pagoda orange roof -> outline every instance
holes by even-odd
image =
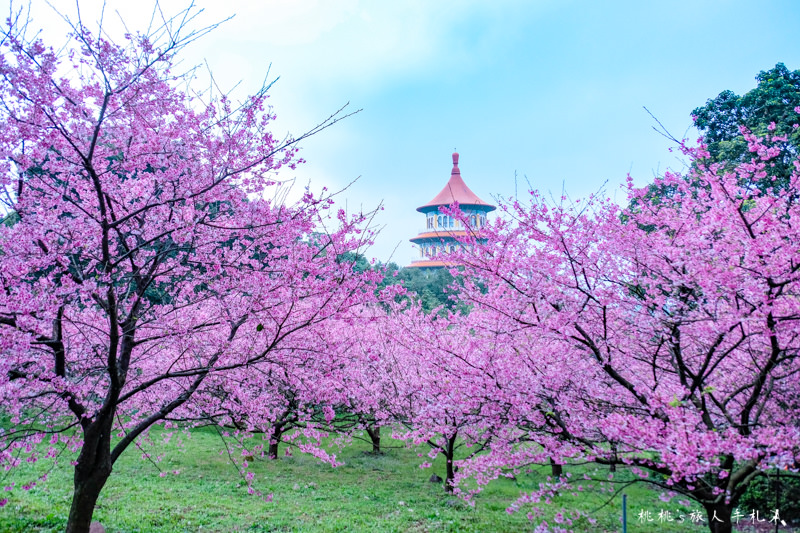
[[[474,192],[470,190],[461,177],[460,170],[458,166],[459,155],[456,151],[452,155],[453,163],[453,167],[450,178],[442,191],[426,204],[416,209],[421,212],[430,207],[448,206],[455,203],[464,206],[482,206],[489,207],[488,211],[493,211],[495,207],[479,198]]]
[[[464,229],[442,229],[440,230],[432,230],[423,232],[410,240],[412,243],[418,240],[433,239],[438,238],[443,240],[449,238],[464,238],[476,234],[475,229],[469,232]]]

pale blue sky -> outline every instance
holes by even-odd
[[[608,194],[623,202],[619,187],[629,170],[640,185],[649,182],[655,172],[681,164],[668,150],[669,142],[652,130],[653,121],[642,108],[646,106],[677,137],[698,135],[691,128],[690,111],[727,88],[740,94],[755,86],[754,75],[783,61],[791,70],[800,69],[800,1],[591,2],[587,1],[449,1],[267,0],[257,2],[196,0],[208,22],[233,14],[237,16],[188,50],[188,65],[207,59],[218,80],[231,87],[241,79],[241,90],[254,91],[271,63],[271,76],[281,76],[272,93],[278,132],[302,133],[348,101],[362,112],[303,144],[302,156],[309,161],[295,173],[302,187],[310,179],[312,188],[340,187],[361,176],[339,199],[350,209],[371,209],[383,200],[385,208],[376,221],[384,228],[370,254],[385,262],[396,247],[393,259],[403,266],[416,256],[409,239],[424,226],[424,217],[414,209],[430,200],[448,181],[454,147],[461,153],[460,167],[466,183],[485,200],[514,194],[516,173],[519,193],[531,186],[560,197],[562,185],[572,198],[584,197],[606,184]],[[45,29],[44,38],[54,35],[59,25],[46,6],[34,0],[34,25]],[[106,17],[118,7],[132,28],[149,13],[109,0]],[[95,0],[81,3],[84,19],[97,19]],[[54,1],[67,14],[75,13],[73,0]],[[184,3],[161,0],[166,11]]]

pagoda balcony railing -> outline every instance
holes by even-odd
[[[418,229],[417,234],[428,233],[437,233],[445,236],[450,233],[456,232],[469,231],[475,231],[475,228],[467,228],[462,226],[457,228],[426,228]]]

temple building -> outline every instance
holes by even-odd
[[[497,208],[480,199],[463,181],[458,165],[459,153],[452,153],[453,166],[450,178],[445,186],[431,201],[416,209],[427,217],[425,228],[410,241],[418,246],[420,259],[413,261],[408,267],[429,268],[440,268],[448,264],[436,257],[440,254],[452,252],[459,246],[458,238],[467,236],[469,231],[477,231],[486,224],[487,214]],[[466,228],[462,221],[441,212],[439,208],[451,206],[456,202],[467,220]]]

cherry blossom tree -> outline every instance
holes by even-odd
[[[731,532],[732,511],[752,479],[777,468],[796,475],[800,466],[800,268],[800,163],[795,159],[788,186],[762,187],[768,169],[781,154],[786,140],[776,135],[758,139],[744,130],[752,159],[731,168],[709,163],[705,148],[681,148],[696,163],[686,174],[670,173],[656,180],[658,197],[628,183],[629,207],[624,209],[601,197],[573,204],[550,205],[533,191],[528,202],[517,201],[505,206],[507,215],[487,230],[488,244],[459,258],[466,267],[463,293],[474,309],[464,320],[473,324],[472,337],[489,344],[498,331],[505,335],[508,349],[483,351],[496,367],[505,369],[490,393],[515,405],[514,417],[495,421],[511,428],[505,441],[498,435],[490,452],[462,466],[459,476],[490,480],[504,469],[555,458],[557,462],[587,459],[603,465],[626,464],[645,481],[694,500],[704,506],[710,531]]]
[[[258,395],[243,393],[244,375],[268,376],[271,370],[292,372],[292,352],[308,348],[309,332],[373,295],[370,272],[358,273],[349,262],[337,260],[350,251],[355,257],[370,238],[362,215],[350,216],[334,208],[330,196],[317,197],[308,192],[294,205],[274,193],[276,170],[297,164],[296,142],[338,121],[337,114],[300,138],[275,138],[269,128],[274,115],[266,103],[266,87],[239,104],[224,95],[192,93],[189,77],[174,72],[176,53],[207,30],[191,31],[184,22],[191,18],[191,8],[146,34],[129,34],[122,45],[97,36],[79,22],[73,25],[71,45],[58,54],[37,40],[27,41],[20,19],[11,19],[2,35],[0,63],[0,166],[0,185],[9,218],[0,230],[0,404],[12,423],[0,431],[0,463],[8,470],[23,461],[54,456],[59,444],[71,446],[79,453],[74,465],[74,489],[67,532],[87,532],[97,499],[119,456],[158,423],[218,420],[236,403],[237,413],[250,413],[252,421],[263,415]]]
[[[327,323],[329,328],[326,339],[340,339],[332,343],[340,351],[333,358],[342,364],[341,368],[329,371],[326,385],[331,391],[335,390],[338,401],[335,406],[335,418],[325,425],[333,432],[364,440],[371,444],[373,454],[381,454],[384,449],[381,443],[381,427],[394,425],[397,421],[390,407],[394,402],[396,392],[391,379],[396,365],[387,328],[391,317],[382,306],[363,306],[350,319]],[[390,301],[401,291],[398,286],[389,286],[383,290],[382,300]]]
[[[491,439],[492,431],[485,426],[502,417],[497,411],[504,411],[508,405],[498,403],[496,396],[487,397],[483,391],[492,390],[484,383],[492,373],[484,367],[489,362],[482,351],[484,345],[470,342],[468,328],[445,313],[428,313],[420,302],[406,299],[390,306],[389,313],[379,308],[372,321],[362,325],[358,332],[356,366],[351,362],[345,376],[350,394],[350,410],[377,424],[393,427],[393,438],[407,442],[409,446],[429,448],[428,458],[420,466],[431,467],[429,460],[443,455],[445,463],[444,489],[449,492],[459,491],[455,483],[457,459],[476,455],[481,452]]]
[[[297,333],[258,365],[239,368],[218,380],[210,379],[207,389],[210,396],[202,413],[195,413],[187,420],[169,418],[176,422],[196,421],[233,430],[240,446],[246,449],[248,440],[260,435],[268,444],[262,456],[272,459],[277,459],[280,443],[288,441],[305,450],[309,450],[310,443],[304,441],[304,436],[311,436],[318,446],[327,434],[321,430],[335,415],[333,407],[340,402],[337,389],[330,387],[332,372],[338,371],[341,365],[336,347],[320,336],[313,345],[297,342],[312,331],[315,338],[319,326]],[[330,458],[330,462],[335,465],[335,458]]]

